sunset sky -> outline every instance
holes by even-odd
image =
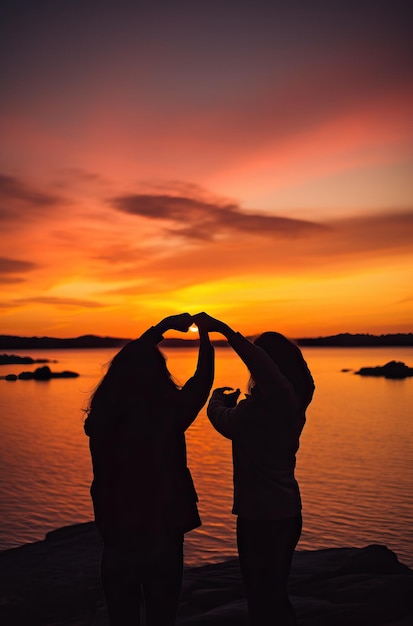
[[[260,1],[137,1],[5,0],[0,11],[0,136],[0,284],[0,334],[72,337],[89,333],[133,338],[167,314],[205,310],[248,334],[272,328],[292,337],[328,335],[343,332],[391,333],[413,331],[413,113],[412,50],[408,2]]]

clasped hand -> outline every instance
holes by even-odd
[[[194,323],[192,316],[188,313],[178,314],[169,316],[163,320],[163,321],[168,328],[182,332],[187,332],[190,326]]]
[[[202,312],[192,316],[188,313],[184,313],[170,316],[166,318],[163,321],[168,328],[182,332],[187,332],[189,328],[192,324],[195,324],[201,332],[219,332],[221,322],[204,312]]]

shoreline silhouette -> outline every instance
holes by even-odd
[[[81,349],[122,347],[132,339],[87,334],[72,338],[40,337],[34,336],[30,337],[10,335],[0,335],[0,350],[13,349]],[[293,338],[291,339],[301,347],[386,347],[413,347],[413,332],[411,333],[399,333],[375,335],[366,333],[344,333],[328,336]],[[162,341],[162,347],[181,348],[199,347],[199,339],[190,339],[168,338]],[[212,339],[211,343],[216,347],[226,347],[228,343],[224,340],[216,340]],[[249,339],[255,335],[247,335]]]

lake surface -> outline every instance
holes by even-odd
[[[413,567],[413,379],[391,380],[356,376],[353,371],[363,366],[382,365],[391,360],[400,360],[413,367],[413,348],[304,348],[303,352],[315,379],[316,391],[308,412],[297,460],[297,476],[302,490],[304,526],[298,549],[353,546],[359,547],[374,543],[384,544],[396,552],[401,562]],[[105,366],[117,349],[8,351],[17,354],[58,360],[49,364],[53,371],[73,370],[81,373],[78,379],[55,379],[48,382],[0,380],[0,550],[44,538],[46,532],[62,526],[91,520],[93,516],[89,490],[92,476],[88,440],[83,431],[84,413],[89,394],[105,371]],[[205,408],[187,432],[188,460],[200,500],[199,507],[203,525],[185,536],[185,556],[188,566],[217,561],[236,554],[235,535],[235,518],[232,514],[232,472],[231,443],[214,431],[207,418]],[[248,371],[230,349],[218,348],[214,386],[228,385],[246,390]],[[169,369],[183,383],[194,372],[197,355],[195,348],[166,350]],[[35,369],[40,364],[0,366],[0,375]]]

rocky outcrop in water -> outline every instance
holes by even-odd
[[[51,359],[34,359],[28,356],[22,356],[11,354],[0,354],[0,365],[23,364],[46,363],[51,362]],[[57,361],[52,361],[53,362]]]
[[[402,362],[394,361],[394,360],[389,362],[382,366],[368,367],[364,367],[354,373],[363,376],[367,376],[384,377],[390,379],[402,379],[413,376],[413,368],[408,367],[407,365]]]
[[[9,374],[5,376],[0,378],[10,381],[23,380],[28,380],[47,381],[53,378],[75,378],[79,376],[79,374],[75,372],[70,371],[56,372],[52,372],[48,366],[44,366],[36,369],[32,372],[28,371],[24,371],[17,375],[15,374]]]
[[[5,626],[109,626],[99,581],[99,568],[101,544],[93,522],[68,527],[49,533],[44,540],[0,553],[0,623]],[[311,551],[296,551],[290,581],[290,594],[301,626],[410,626],[413,622],[413,571],[399,562],[395,554],[382,545],[370,545],[363,548],[339,548]],[[177,626],[247,626],[246,606],[237,558],[185,570],[180,614]]]

